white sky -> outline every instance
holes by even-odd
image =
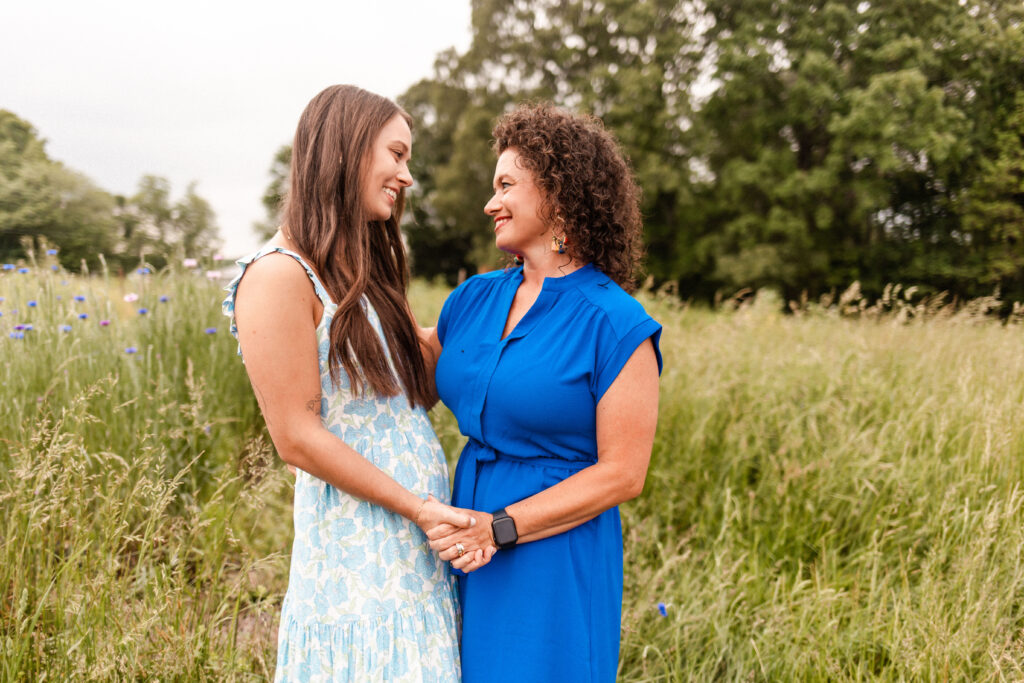
[[[278,147],[290,142],[301,111],[312,96],[331,83],[352,83],[394,99],[417,80],[431,76],[435,54],[451,46],[464,52],[470,44],[470,0],[438,0],[245,2],[182,0],[173,3],[118,0],[31,0],[7,3],[0,11],[0,106],[31,122],[47,142],[48,155],[83,173],[111,193],[132,195],[142,174],[154,174],[170,179],[174,200],[181,196],[190,180],[198,181],[197,191],[215,209],[226,256],[238,256],[259,246],[250,225],[265,216],[260,199],[269,179],[267,172]]]

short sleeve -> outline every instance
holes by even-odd
[[[443,347],[448,328],[453,315],[456,315],[461,300],[467,285],[469,281],[466,281],[449,294],[443,305],[437,321],[436,330],[439,341]]]
[[[596,400],[599,402],[608,388],[612,385],[626,363],[639,346],[647,339],[651,339],[657,360],[659,375],[663,364],[659,346],[662,327],[657,321],[643,313],[643,318],[632,326],[623,336],[619,337],[610,329],[605,333],[611,337],[602,346],[608,350],[598,358],[599,366],[596,374],[595,393]]]

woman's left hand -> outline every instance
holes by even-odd
[[[497,550],[492,535],[492,515],[472,510],[461,510],[476,518],[476,523],[468,528],[461,528],[442,523],[426,531],[430,547],[437,552],[442,560],[451,562],[452,567],[467,572],[477,569],[488,563]],[[463,555],[459,555],[457,544],[462,543]]]

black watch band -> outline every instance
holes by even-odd
[[[512,517],[509,516],[504,508],[493,513],[492,518],[492,531],[497,547],[502,550],[514,547],[517,543],[518,539],[518,535],[515,523]]]

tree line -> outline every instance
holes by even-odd
[[[463,54],[450,49],[437,57],[432,76],[413,85],[398,100],[415,117],[411,217],[406,228],[417,274],[450,280],[500,262],[482,206],[488,197],[494,160],[489,132],[497,115],[520,101],[541,99],[600,116],[622,142],[642,186],[647,249],[646,268],[656,283],[675,282],[684,296],[709,299],[744,288],[773,287],[788,299],[823,293],[859,281],[863,292],[877,295],[892,281],[966,298],[991,294],[997,287],[1005,299],[1024,299],[1024,5],[1015,0],[740,0],[472,0],[472,44]]]
[[[105,191],[84,175],[50,158],[45,149],[45,142],[29,122],[6,110],[0,110],[0,261],[12,262],[24,256],[26,247],[42,242],[59,248],[57,257],[65,268],[78,271],[83,263],[90,267],[99,265],[100,253],[113,268],[128,269],[143,261],[154,267],[163,267],[172,258],[197,258],[207,255],[219,245],[214,212],[208,202],[196,193],[195,183],[190,184],[181,198],[172,201],[170,182],[156,175],[143,175],[134,195],[125,197]]]

